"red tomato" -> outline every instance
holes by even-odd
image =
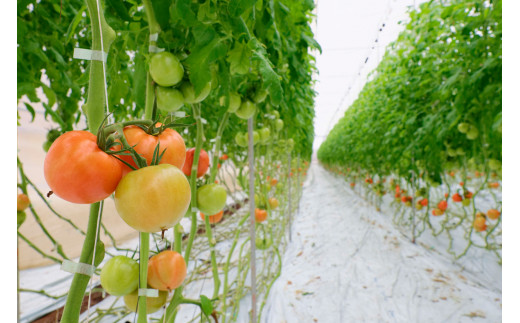
[[[113,193],[121,179],[122,173],[121,163],[117,159],[101,150],[97,145],[97,137],[93,134],[87,131],[70,131],[60,136],[51,146],[45,158],[44,165],[44,176],[50,188],[56,195],[65,200],[73,203],[84,204],[89,204],[101,201],[109,196]]]
[[[441,211],[445,211],[447,209],[448,205],[447,201],[445,200],[443,200],[439,202],[437,206]]]
[[[150,258],[148,264],[148,284],[153,288],[164,291],[169,291],[178,288],[183,282],[187,273],[187,269],[185,261],[181,254],[175,251],[166,250]]]
[[[220,222],[223,216],[223,210],[221,210],[221,211],[213,215],[210,215],[209,218],[209,222],[210,224],[214,224]],[[200,216],[203,221],[205,221],[205,217],[204,213],[203,214],[201,211]]]
[[[137,126],[128,126],[124,128],[124,134],[126,139],[130,146],[135,146],[134,148],[136,152],[146,159],[148,165],[150,165],[152,161],[154,151],[158,143],[160,143],[160,153],[165,152],[159,164],[170,164],[180,169],[182,169],[185,160],[186,152],[186,147],[183,139],[178,132],[172,129],[166,129],[160,134],[155,136],[147,134],[143,129]],[[117,156],[134,167],[137,167],[131,156]],[[126,175],[132,169],[125,165],[123,167],[123,175]],[[159,122],[157,125],[160,126]]]
[[[423,199],[419,201],[419,205],[420,204],[423,206],[427,206],[428,204],[428,199],[424,198]]]
[[[255,218],[256,222],[262,222],[266,220],[268,215],[266,210],[256,208],[255,211]]]
[[[197,176],[198,178],[203,176],[207,171],[209,166],[209,157],[207,153],[207,152],[202,149],[201,149],[199,157],[198,167],[197,172]],[[187,176],[190,176],[192,168],[195,151],[195,148],[192,148],[186,151],[186,158],[184,164],[182,168],[183,173]]]
[[[461,195],[457,193],[456,193],[452,196],[452,200],[455,202],[461,202],[463,199]]]
[[[471,199],[473,195],[473,193],[469,191],[464,191],[464,197],[467,199]]]
[[[277,179],[273,178],[270,180],[270,185],[273,186],[277,185],[278,181]]]
[[[218,159],[223,160],[227,160],[228,159],[228,155],[226,154],[224,154]]]

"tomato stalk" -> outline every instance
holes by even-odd
[[[106,99],[105,92],[106,86],[104,68],[104,62],[93,60],[90,66],[90,73],[87,100],[85,104],[82,108],[87,117],[90,132],[96,134],[105,117],[105,105]],[[110,47],[116,36],[114,30],[106,23],[102,9],[98,7],[98,2],[95,0],[87,0],[87,5],[91,22],[92,34],[92,50],[102,51],[108,53]],[[78,322],[84,294],[91,277],[76,273],[73,278],[63,313],[62,322]],[[98,221],[101,216],[100,209],[100,203],[98,202],[91,205],[88,224],[85,239],[79,261],[81,263],[91,264],[94,256],[94,248],[98,227]]]
[[[221,149],[222,136],[225,126],[226,126],[229,119],[230,114],[229,112],[225,112],[220,123],[218,130],[217,130],[215,146],[213,157],[212,165],[210,175],[209,183],[213,183],[214,182],[218,172],[218,168],[217,166],[219,158],[220,149]]]
[[[145,108],[145,112],[144,119],[152,119],[153,115],[154,103],[155,100],[154,83],[148,70],[147,74],[146,85]],[[156,20],[152,5],[151,0],[143,0],[144,5],[149,27],[150,35],[157,34],[161,31],[160,26]],[[149,43],[150,46],[156,46],[156,41],[150,38]]]
[[[140,248],[139,279],[139,289],[146,289],[147,287],[148,258],[149,252],[149,233],[144,232],[140,232]],[[146,300],[148,296],[138,296],[138,323],[147,323],[147,307]]]

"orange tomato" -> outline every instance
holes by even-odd
[[[170,164],[182,170],[185,161],[186,153],[186,147],[183,139],[178,132],[172,129],[165,129],[160,135],[152,135],[148,134],[141,128],[137,126],[128,126],[124,128],[124,134],[127,141],[130,146],[135,146],[134,150],[146,159],[148,165],[150,165],[152,161],[154,151],[158,143],[160,143],[159,152],[161,153],[164,151],[160,164]],[[135,167],[137,166],[131,156],[117,156],[121,159]],[[132,169],[125,165],[123,165],[123,175],[125,175],[132,170]],[[156,126],[160,126],[159,122]]]
[[[47,183],[54,194],[67,201],[79,204],[89,204],[101,201],[110,196],[116,188],[122,176],[122,169],[120,161],[100,149],[97,144],[97,136],[87,131],[69,131],[57,138],[49,149],[44,161],[44,175]]]
[[[437,216],[443,215],[444,213],[444,211],[437,208],[436,208],[432,210],[432,215]]]
[[[197,178],[202,177],[207,171],[209,167],[209,156],[205,150],[201,149],[200,151],[197,172]],[[182,170],[185,175],[189,177],[191,174],[195,152],[195,148],[192,148],[186,151],[186,158]]]
[[[271,209],[276,209],[279,205],[279,201],[274,197],[272,197],[268,199],[268,203],[269,203]]]
[[[218,159],[223,160],[227,160],[228,159],[228,155],[226,154],[224,154]]]
[[[469,191],[464,191],[464,195],[465,199],[471,199],[473,195],[473,193]]]
[[[266,220],[268,215],[266,210],[256,208],[255,211],[255,218],[256,222],[262,222]]]
[[[437,208],[441,210],[441,211],[445,211],[447,209],[448,205],[447,201],[445,200],[443,200],[438,203]]]
[[[166,250],[150,258],[148,264],[148,283],[152,288],[164,291],[170,291],[180,286],[183,282],[187,273],[187,269],[185,261],[181,254],[175,251]]]
[[[220,222],[223,216],[223,210],[221,210],[221,211],[213,215],[210,215],[209,218],[209,222],[210,224],[214,224]],[[204,213],[203,214],[201,211],[200,216],[203,221],[205,221],[205,217]]]
[[[27,195],[22,193],[19,193],[17,197],[17,211],[22,211],[26,209],[30,204],[30,201]]]
[[[483,216],[477,215],[474,221],[473,226],[476,231],[480,232],[485,231],[487,227],[486,222],[486,218]]]
[[[487,211],[487,217],[490,219],[494,220],[498,219],[501,213],[497,210],[495,209],[491,209]]]
[[[420,204],[423,206],[427,206],[428,204],[428,199],[424,198],[420,200],[419,203]]]
[[[351,182],[350,185],[351,187],[355,187],[356,182],[355,184],[355,182]]]
[[[278,181],[277,179],[273,178],[270,180],[270,185],[273,186],[277,185]]]
[[[495,189],[499,187],[501,185],[497,182],[492,182],[494,183],[489,183],[488,186],[490,188],[495,188]]]

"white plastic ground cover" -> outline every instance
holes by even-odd
[[[423,246],[435,245],[434,237],[425,235],[418,238],[419,244],[412,244],[392,223],[391,216],[377,211],[350,189],[344,180],[329,173],[313,161],[303,192],[299,214],[295,217],[292,229],[293,239],[284,256],[282,274],[274,284],[263,312],[261,322],[271,323],[312,322],[501,322],[501,267],[494,261],[481,261],[484,251],[474,251],[463,257],[465,270],[449,256]],[[494,276],[495,284],[488,283]]]

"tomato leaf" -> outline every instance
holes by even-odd
[[[44,93],[48,100],[48,104],[51,108],[56,102],[56,95],[54,91],[46,85],[42,83],[41,86]]]
[[[204,295],[202,295],[200,296],[201,304],[201,308],[204,314],[207,316],[211,315],[214,309],[212,304],[209,298]]]
[[[231,0],[228,6],[228,9],[231,16],[236,17],[241,15],[247,10],[251,8],[257,1],[258,0]]]
[[[122,0],[106,0],[106,2],[108,6],[112,7],[119,17],[125,21],[132,21],[132,19],[129,14],[128,10]]]
[[[231,74],[248,74],[249,70],[251,64],[252,52],[246,45],[240,42],[236,42],[232,50],[228,52],[227,60],[230,64],[230,70]]]
[[[163,30],[167,29],[169,24],[170,16],[170,11],[171,1],[169,0],[155,0],[153,1],[152,2],[153,10],[157,21]]]
[[[29,104],[28,103],[24,103],[24,104],[29,112],[30,112],[32,119],[31,117],[31,122],[33,122],[35,118],[35,111],[33,107]]]
[[[144,56],[136,53],[135,62],[135,67],[133,75],[133,92],[135,96],[135,101],[137,106],[143,109],[145,105],[146,91],[146,84],[147,74]]]
[[[195,26],[199,24],[197,17],[193,10],[191,9],[191,5],[192,1],[190,0],[178,0],[175,2],[174,13],[173,17],[174,16],[181,20],[188,26]]]
[[[277,73],[273,70],[271,66],[271,62],[266,58],[264,54],[264,50],[261,46],[254,38],[249,42],[257,43],[255,44],[256,50],[254,51],[253,58],[254,61],[258,62],[258,66],[259,72],[262,76],[263,80],[263,84],[265,88],[269,90],[270,95],[272,104],[276,106],[280,104],[283,99],[283,90],[281,86],[280,78]]]

